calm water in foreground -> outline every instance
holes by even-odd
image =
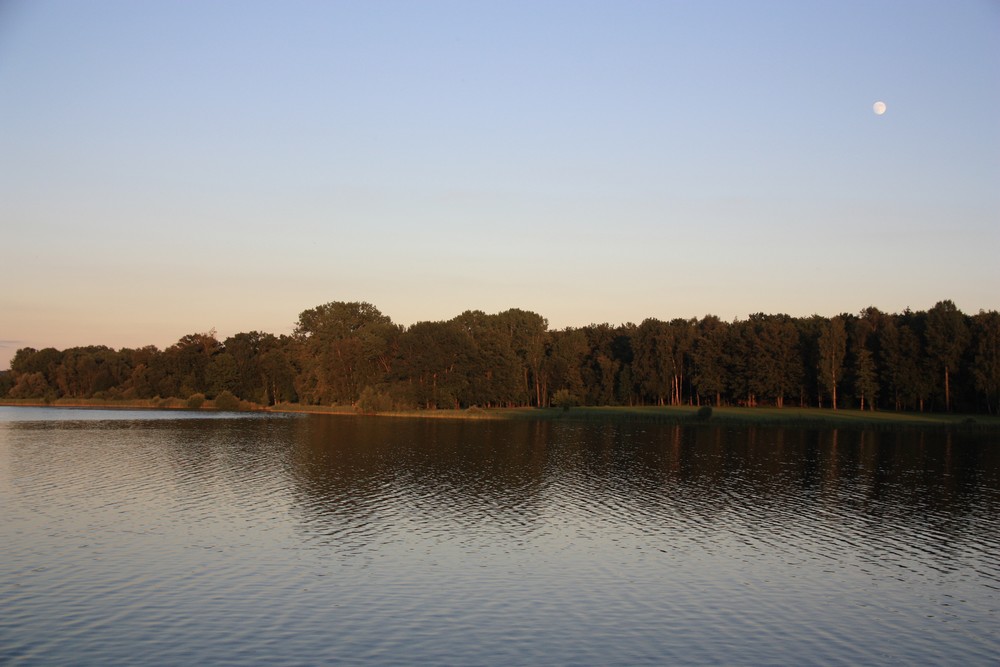
[[[0,664],[575,664],[996,664],[1000,658],[1000,445],[995,436],[659,426],[554,422],[454,422],[323,416],[219,415],[0,407]]]

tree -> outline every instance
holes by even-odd
[[[823,331],[829,324],[829,319],[815,314],[806,318],[798,318],[795,323],[799,338],[798,347],[803,372],[800,379],[799,392],[799,405],[803,407],[813,404],[814,397],[816,407],[822,407],[823,403],[824,388],[820,376],[821,359],[819,341]]]
[[[255,331],[238,333],[223,341],[224,353],[218,358],[230,360],[222,363],[226,368],[220,368],[228,378],[217,390],[228,389],[241,399],[266,403],[267,387],[261,365],[265,353],[276,341],[275,336]]]
[[[700,320],[645,320],[640,324],[598,324],[549,332],[544,316],[515,308],[493,315],[471,310],[445,322],[420,322],[404,330],[368,302],[332,302],[301,312],[292,337],[254,331],[236,334],[220,344],[213,331],[186,335],[162,352],[153,346],[116,351],[106,346],[17,350],[8,371],[0,375],[0,395],[51,400],[63,397],[145,399],[163,397],[219,396],[227,391],[240,400],[258,402],[355,403],[364,391],[367,405],[472,406],[547,406],[571,398],[590,405],[772,403],[780,407],[798,392],[800,405],[831,403],[835,409],[858,403],[862,409],[1000,411],[1000,315],[995,310],[965,317],[951,301],[941,301],[932,310],[886,314],[871,306],[854,315],[802,318],[756,313],[728,324],[709,314]]]
[[[273,345],[269,345],[262,354],[259,364],[261,375],[265,386],[266,402],[271,405],[281,402],[294,402],[299,399],[295,391],[295,384],[296,370],[292,362],[292,355],[291,350],[295,343],[294,339],[283,335],[275,340]]]
[[[54,391],[46,381],[43,373],[39,372],[25,372],[18,376],[17,381],[9,391],[9,395],[13,398],[47,398],[53,395]]]
[[[406,383],[411,401],[428,409],[446,406],[459,408],[462,403],[468,405],[469,366],[476,353],[474,341],[460,325],[454,321],[442,322],[418,322],[404,331],[399,340],[399,358],[395,365],[394,374],[398,380]]]
[[[739,349],[746,357],[741,365],[745,374],[744,381],[749,404],[754,405],[759,397],[769,399],[778,407],[783,407],[786,394],[798,384],[801,373],[801,359],[798,349],[799,334],[791,318],[786,315],[768,315],[758,313],[750,316],[746,322],[737,323],[736,331],[742,339]]]
[[[13,398],[56,398],[60,395],[57,378],[63,358],[63,352],[50,347],[39,350],[29,347],[17,349],[10,363],[11,376],[7,383],[13,385],[8,394]]]
[[[547,390],[552,390],[552,401],[558,391],[566,391],[561,396],[572,396],[576,401],[584,392],[584,382],[581,370],[585,362],[589,349],[585,335],[577,328],[551,332],[542,369],[543,383]]]
[[[354,403],[365,386],[375,386],[390,372],[396,346],[401,329],[371,304],[364,302],[332,302],[301,312],[295,330],[301,367],[300,394],[310,403]]]
[[[700,400],[700,396],[714,396],[716,406],[721,405],[722,393],[726,387],[725,344],[728,326],[717,317],[712,315],[706,315],[695,327],[695,336],[692,349],[692,358],[693,364],[691,378]]]
[[[694,321],[681,318],[675,318],[669,322],[672,336],[672,345],[670,351],[674,373],[672,379],[672,405],[680,405],[684,403],[684,395],[685,381],[688,376],[690,364],[690,357],[695,338]]]
[[[847,336],[843,316],[836,316],[829,321],[822,331],[819,341],[820,365],[820,378],[830,397],[833,409],[836,410],[838,406],[837,393],[837,387],[841,377],[846,351]]]
[[[973,327],[975,342],[975,353],[973,371],[976,389],[984,395],[987,411],[994,414],[1000,411],[1000,313],[993,311],[986,312],[980,311],[973,319]]]
[[[616,405],[618,376],[624,364],[625,356],[631,348],[626,344],[627,333],[620,328],[615,328],[605,322],[604,324],[591,324],[581,329],[587,339],[589,350],[581,372],[587,392],[584,402],[589,405]]]
[[[221,353],[213,356],[205,372],[206,388],[210,396],[216,396],[224,391],[228,391],[241,398],[245,399],[256,398],[250,394],[244,392],[240,385],[237,363],[231,354]]]
[[[932,394],[932,389],[936,386],[935,377],[936,373],[933,362],[927,350],[926,343],[926,335],[927,313],[923,311],[910,312],[904,311],[903,316],[906,326],[901,329],[903,336],[902,342],[905,358],[906,382],[911,394],[911,401],[923,412]]]
[[[287,352],[291,339],[284,337],[280,339],[269,333],[253,331],[236,334],[223,341],[223,353],[213,358],[209,381],[214,394],[227,389],[241,399],[266,404],[272,404],[281,400],[287,400],[294,395],[293,385],[294,369],[291,365]]]
[[[506,335],[510,347],[515,353],[521,364],[523,382],[522,386],[524,404],[542,405],[541,366],[545,356],[548,323],[544,317],[535,313],[518,309],[510,309],[497,315],[497,319]]]
[[[693,322],[679,318],[666,322],[653,318],[648,318],[637,327],[631,337],[633,356],[631,363],[622,367],[622,373],[629,372],[643,394],[659,404],[681,405],[684,401],[684,387],[690,364],[690,356],[696,335]]]
[[[158,377],[152,368],[162,366],[157,360],[161,358],[162,354],[154,345],[136,349],[123,349],[118,353],[123,362],[124,370],[127,375],[120,385],[122,398],[131,399],[146,399],[154,397],[157,393]]]
[[[857,353],[854,370],[855,376],[855,387],[861,410],[864,412],[867,398],[869,410],[873,410],[877,399],[878,385],[873,352],[865,347],[861,347]]]
[[[964,316],[949,299],[937,303],[927,314],[926,329],[927,351],[936,363],[938,370],[943,372],[945,410],[950,412],[952,408],[951,403],[950,376],[957,371],[959,362],[969,342],[970,333]]]
[[[924,400],[929,390],[918,329],[921,319],[908,310],[902,314],[890,318],[878,332],[879,348],[879,362],[882,367],[887,389],[891,392],[893,409],[898,410],[913,408],[923,409]]]
[[[749,322],[736,319],[727,329],[725,337],[725,359],[727,383],[727,390],[734,400],[750,407],[756,405],[756,398],[752,379],[756,361],[753,356],[754,352]]]
[[[8,369],[4,371],[0,371],[0,397],[8,396],[10,391],[12,390],[15,385],[15,380],[14,373]]]
[[[635,405],[639,399],[639,393],[637,383],[634,377],[633,367],[635,359],[634,343],[637,327],[634,323],[628,322],[614,328],[614,335],[611,340],[610,345],[611,358],[617,363],[617,370],[615,376],[613,400],[617,405]]]
[[[57,370],[63,361],[63,352],[51,347],[39,350],[27,347],[16,351],[10,365],[16,379],[14,390],[19,394],[15,397],[31,398],[58,397],[58,385],[56,380]],[[30,382],[22,377],[32,375]]]
[[[874,410],[879,388],[876,365],[876,354],[870,347],[870,342],[877,340],[874,334],[875,328],[873,319],[864,315],[853,323],[850,341],[853,352],[853,363],[854,389],[860,404],[860,408],[863,412],[867,401],[870,409]]]
[[[470,405],[495,406],[511,406],[518,402],[522,394],[522,364],[511,344],[511,340],[499,316],[478,311],[466,311],[452,320],[472,339],[475,348],[468,367],[469,381],[467,396]]]
[[[212,357],[223,352],[222,344],[217,340],[214,329],[207,332],[189,334],[184,336],[176,343],[161,354],[152,356],[151,369],[157,377],[158,392],[159,396],[168,396],[184,398],[196,393],[205,393],[209,391],[208,372]]]
[[[638,326],[633,341],[634,359],[632,365],[633,378],[638,383],[643,395],[653,399],[657,405],[665,405],[668,400],[673,404],[675,397],[675,380],[677,373],[675,366],[675,357],[673,353],[675,345],[674,332],[668,323],[649,317]]]
[[[89,398],[96,394],[105,392],[121,383],[123,372],[118,353],[106,346],[72,347],[63,351],[60,363],[53,368],[53,377],[61,395],[66,397]]]

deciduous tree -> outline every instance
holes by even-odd
[[[1000,411],[1000,314],[996,311],[980,311],[973,319],[973,330],[975,335],[976,347],[974,359],[973,373],[977,390],[981,392],[985,400],[987,411],[993,413]]]
[[[295,330],[295,335],[299,341],[300,361],[303,376],[301,393],[313,403],[354,403],[365,386],[374,386],[390,371],[396,345],[401,329],[372,305],[366,302],[332,302],[301,312]]]
[[[837,316],[829,320],[823,329],[819,341],[820,365],[820,378],[831,399],[832,406],[835,411],[838,407],[837,388],[842,376],[844,360],[846,353],[847,336],[843,316]]]
[[[927,314],[926,329],[927,350],[936,364],[939,372],[943,373],[945,409],[950,412],[952,408],[951,403],[950,378],[953,373],[957,371],[959,362],[969,342],[969,330],[964,317],[952,301],[946,300],[937,303]]]

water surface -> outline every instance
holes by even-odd
[[[594,664],[997,664],[1000,605],[1000,455],[992,438],[941,433],[691,428],[658,425],[420,420],[374,418],[0,408],[0,663],[19,664]]]

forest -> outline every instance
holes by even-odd
[[[870,306],[857,314],[799,317],[758,313],[728,323],[711,314],[699,319],[645,320],[638,324],[597,324],[551,331],[544,316],[517,308],[494,314],[471,309],[447,321],[423,321],[404,328],[366,302],[331,302],[301,312],[291,336],[250,331],[219,340],[214,331],[188,334],[163,351],[153,346],[115,350],[106,346],[18,350],[0,380],[0,397],[51,400],[64,398],[126,400],[172,397],[196,402],[223,396],[258,404],[353,405],[366,412],[412,409],[596,405],[635,405],[790,406],[997,414],[1000,403],[1000,312],[987,310],[968,316],[946,299],[928,310],[889,314]]]

